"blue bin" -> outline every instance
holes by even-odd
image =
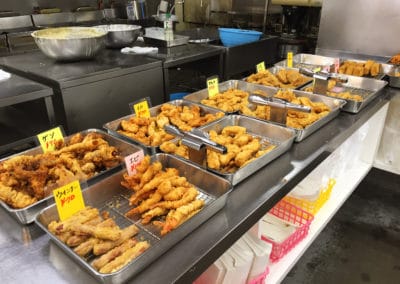
[[[230,47],[234,46],[248,43],[252,42],[257,41],[259,40],[262,34],[262,32],[255,31],[251,30],[246,30],[230,28],[219,28],[219,34],[221,41],[222,42],[224,46]]]
[[[186,92],[179,92],[177,93],[172,93],[169,95],[170,99],[170,101],[182,99],[182,98],[190,93]]]

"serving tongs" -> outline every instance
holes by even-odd
[[[348,80],[348,78],[335,73],[332,73],[324,71],[317,71],[315,72],[305,68],[300,68],[299,71],[302,74],[314,78],[313,91],[313,93],[327,95],[328,87],[328,82],[329,80],[333,80],[339,83],[346,83]]]
[[[287,113],[288,109],[303,112],[311,112],[311,108],[309,106],[305,106],[288,102],[288,101],[282,99],[271,97],[262,96],[257,94],[250,94],[247,100],[251,103],[259,105],[266,105],[270,107],[270,120],[281,124],[286,125]]]
[[[207,154],[206,150],[207,148],[222,154],[227,154],[227,149],[226,147],[215,142],[210,139],[208,134],[198,129],[194,129],[188,132],[180,130],[179,128],[173,125],[165,125],[164,128],[166,132],[170,134],[181,138],[181,144],[188,146],[189,152],[189,159],[194,162],[206,168],[206,160]]]

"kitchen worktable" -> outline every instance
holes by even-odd
[[[224,208],[182,240],[135,277],[131,279],[131,283],[190,283],[220,256],[227,249],[259,220],[270,208],[331,154],[336,149],[367,122],[377,113],[387,109],[388,102],[392,96],[400,95],[399,91],[387,87],[379,97],[374,100],[358,114],[340,113],[338,117],[300,143],[295,143],[290,150],[236,186],[229,195]],[[94,279],[64,253],[34,224],[27,226],[21,226],[2,209],[0,209],[0,272],[3,283],[23,283],[28,281],[32,283],[95,283]]]

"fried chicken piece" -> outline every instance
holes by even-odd
[[[380,69],[381,65],[379,63],[375,62],[374,62],[371,67],[370,74],[373,77],[377,76],[380,72]]]
[[[15,190],[12,187],[6,186],[0,183],[0,199],[12,207],[17,209],[24,208],[38,201],[38,199],[27,194],[23,192]]]
[[[130,248],[124,252],[119,256],[110,262],[108,263],[99,270],[100,273],[111,273],[119,270],[123,267],[125,266],[132,260],[141,254],[150,247],[150,244],[146,241],[142,241],[144,242],[138,242],[134,247]]]

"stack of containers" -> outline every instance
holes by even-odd
[[[263,283],[268,273],[268,267],[272,246],[249,233],[247,233],[233,245],[201,275],[196,279],[195,284],[223,284],[236,283],[259,284]]]
[[[282,199],[259,221],[259,231],[262,240],[272,245],[272,250],[270,255],[270,259],[273,263],[278,261],[297,245],[302,240],[307,236],[311,223],[314,217],[312,214],[307,212],[296,206],[289,203]]]

